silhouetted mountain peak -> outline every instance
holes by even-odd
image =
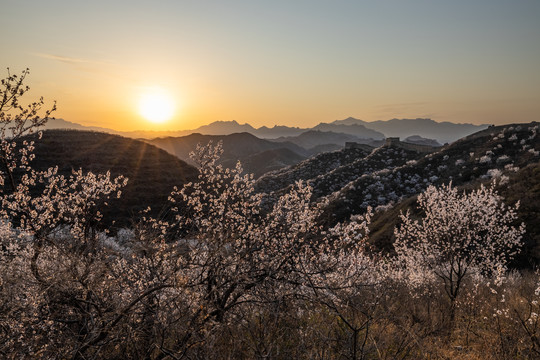
[[[331,123],[331,124],[342,125],[364,125],[368,122],[362,121],[364,120],[357,119],[353,117],[348,117],[348,118],[341,120],[336,120]]]
[[[234,133],[244,132],[248,132],[252,133],[256,130],[251,125],[247,124],[239,124],[235,119],[230,121],[217,121],[200,127],[194,130],[203,134],[212,135],[226,135]]]
[[[362,139],[382,139],[386,136],[384,133],[368,128],[364,125],[359,123],[348,124],[338,123],[320,123],[312,129],[314,130],[318,130],[327,132],[342,133],[355,136]]]

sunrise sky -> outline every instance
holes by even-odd
[[[233,120],[258,126],[284,125],[306,127],[351,116],[368,121],[410,117],[430,117],[437,121],[444,121],[499,124],[540,120],[540,0],[469,0],[437,1],[336,0],[164,1],[86,1],[70,0],[60,1],[0,0],[0,42],[2,79],[8,66],[14,74],[29,66],[31,72],[28,83],[32,89],[28,99],[43,95],[46,101],[58,100],[57,117],[90,126],[101,126],[121,130],[173,130],[190,129],[218,120]],[[155,90],[172,99],[172,118],[157,124],[141,114],[141,100]]]

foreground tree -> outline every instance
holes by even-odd
[[[29,69],[22,71],[21,75],[11,74],[8,68],[8,76],[0,81],[0,163],[2,167],[0,171],[0,190],[4,193],[7,191],[15,191],[16,187],[16,182],[14,172],[18,169],[26,169],[29,163],[33,158],[33,142],[23,142],[21,147],[17,142],[21,137],[36,131],[50,119],[52,114],[56,109],[55,103],[49,108],[43,111],[44,101],[42,97],[38,100],[25,105],[20,102],[21,98],[31,89],[25,84],[25,80],[29,73]]]
[[[99,240],[98,225],[102,216],[100,211],[110,197],[117,197],[127,180],[122,177],[111,179],[110,174],[97,175],[76,170],[68,177],[58,174],[57,168],[50,168],[44,171],[36,171],[30,166],[33,159],[34,142],[24,140],[26,135],[36,132],[48,121],[56,107],[45,110],[43,98],[23,106],[21,99],[30,88],[24,84],[29,72],[27,68],[20,76],[10,74],[1,81],[0,95],[0,205],[1,228],[0,239],[0,325],[3,341],[0,347],[0,353],[14,358],[24,354],[31,357],[52,357],[55,352],[67,356],[83,356],[85,345],[98,329],[111,326],[104,321],[103,314],[113,312],[112,318],[119,316],[108,301],[112,298],[107,290],[113,288],[118,294],[121,290],[116,281],[106,281],[110,276],[105,272],[107,255]]]
[[[367,256],[364,248],[369,232],[368,226],[372,215],[370,209],[364,216],[355,216],[350,224],[339,224],[329,231],[339,238],[347,237],[354,238],[357,245],[352,248],[343,248],[338,255],[330,258],[336,264],[330,267],[331,271],[322,273],[312,278],[311,285],[309,289],[312,301],[322,305],[335,317],[337,330],[335,338],[328,341],[327,346],[332,346],[341,357],[351,359],[365,358],[368,351],[368,338],[372,338],[371,327],[376,320],[385,281],[385,273],[378,263]]]
[[[460,192],[450,184],[439,188],[431,186],[418,197],[419,208],[424,212],[420,220],[414,220],[409,212],[401,215],[402,225],[395,229],[396,240],[394,244],[399,264],[404,267],[407,281],[416,288],[436,281],[441,284],[450,302],[450,326],[453,326],[455,315],[455,304],[466,277],[475,273],[488,276],[506,269],[508,263],[519,251],[521,244],[520,240],[525,230],[523,224],[517,227],[512,225],[517,217],[516,213],[519,204],[508,208],[494,189],[494,184],[490,187],[481,187],[468,193]]]
[[[346,358],[350,359],[428,357],[455,358],[465,354],[456,349],[440,347],[440,334],[430,324],[434,303],[446,319],[450,301],[452,319],[458,302],[461,318],[467,316],[464,302],[471,302],[469,315],[476,317],[455,333],[455,340],[482,358],[494,353],[494,358],[536,358],[539,352],[538,281],[506,281],[504,285],[490,286],[490,273],[503,274],[508,262],[518,250],[523,227],[512,226],[517,206],[507,207],[491,187],[461,194],[449,185],[438,189],[432,187],[418,199],[425,216],[419,221],[402,214],[403,225],[396,230],[399,271],[413,288],[413,292],[400,280],[390,262],[367,256],[365,245],[372,211],[326,230],[317,225],[321,207],[310,202],[311,187],[300,182],[273,203],[255,192],[253,177],[242,173],[242,168],[226,169],[216,164],[222,146],[200,146],[194,154],[201,172],[198,181],[172,192],[174,223],[142,216],[132,229],[124,229],[112,238],[102,231],[100,210],[109,198],[118,196],[126,179],[75,171],[69,176],[59,175],[55,167],[39,173],[31,168],[32,144],[20,137],[39,129],[51,113],[38,114],[41,101],[27,109],[19,105],[19,97],[25,93],[24,83],[11,75],[2,82],[2,135],[0,207],[0,357],[9,359],[40,358],[104,359],[259,358]],[[433,296],[416,299],[420,288],[441,289],[446,294],[432,301]],[[469,334],[480,339],[469,348]],[[492,339],[484,343],[485,331],[491,331]],[[495,318],[496,330],[488,329]],[[492,350],[498,342],[501,350]]]
[[[18,102],[27,90],[23,82],[28,71],[20,77],[10,75],[1,83],[6,86],[2,92],[2,178],[0,215],[4,220],[0,228],[0,328],[5,342],[0,345],[0,355],[13,356],[83,358],[143,355],[148,358],[181,357],[191,354],[204,357],[220,330],[247,317],[245,303],[264,309],[264,305],[305,294],[315,287],[329,289],[325,276],[336,270],[345,249],[353,252],[360,247],[359,238],[338,230],[324,234],[316,223],[320,208],[310,204],[311,188],[300,182],[268,209],[262,210],[261,195],[255,193],[253,176],[243,174],[240,164],[231,171],[215,164],[222,150],[220,146],[199,147],[195,155],[200,165],[199,181],[174,192],[171,196],[177,216],[175,224],[144,217],[120,247],[100,233],[101,209],[109,198],[118,196],[127,179],[76,171],[69,177],[58,174],[56,167],[39,173],[31,168],[33,145],[22,137],[37,130],[49,119],[50,110],[39,116],[42,100],[24,107]],[[364,229],[366,224],[359,224],[356,229]]]
[[[289,297],[307,293],[306,288],[317,288],[322,291],[327,288],[328,283],[323,281],[324,274],[329,274],[338,268],[345,251],[355,252],[361,249],[366,227],[366,219],[359,217],[352,222],[357,226],[339,227],[325,234],[315,222],[320,213],[320,208],[310,203],[311,188],[300,182],[287,193],[280,197],[267,212],[262,211],[262,195],[255,192],[253,176],[244,174],[239,163],[235,169],[226,169],[216,163],[222,151],[221,144],[198,147],[192,158],[199,164],[200,174],[198,181],[173,192],[170,199],[174,203],[173,211],[177,213],[174,238],[180,238],[186,249],[187,263],[185,270],[190,291],[198,297],[196,316],[203,322],[226,323],[238,315],[237,309],[246,303],[279,301],[282,297]]]

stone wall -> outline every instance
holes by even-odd
[[[415,151],[419,153],[428,153],[436,151],[439,147],[432,147],[434,146],[416,144],[401,142],[399,137],[387,137],[386,141],[384,146],[389,147],[393,147],[400,148],[408,150]]]

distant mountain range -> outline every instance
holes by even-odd
[[[452,141],[486,127],[468,124],[438,123],[429,119],[396,119],[371,123],[349,117],[343,120],[337,120],[330,123],[321,123],[312,128],[306,129],[295,127],[280,126],[255,128],[248,124],[240,124],[235,121],[218,121],[198,128],[192,131],[167,131],[121,132],[99,127],[89,127],[59,119],[49,120],[45,129],[69,129],[97,131],[141,139],[162,149],[191,164],[189,153],[195,149],[198,144],[206,144],[210,141],[217,142],[222,140],[224,152],[220,162],[225,166],[234,167],[237,161],[241,161],[246,171],[258,177],[268,172],[280,169],[287,166],[294,165],[312,156],[320,153],[342,149],[346,143],[353,143],[369,145],[373,147],[381,146],[387,136],[404,138],[405,142],[423,145],[438,146],[442,143]]]
[[[386,137],[398,137],[403,138],[414,136],[435,140],[442,144],[455,141],[463,137],[488,127],[488,125],[461,124],[446,122],[437,122],[430,119],[393,119],[386,121],[380,121],[368,122],[350,117],[343,120],[338,120],[328,123],[321,123],[311,128],[304,128],[281,126],[255,128],[249,124],[240,124],[236,121],[217,121],[193,130],[175,131],[140,131],[122,132],[100,127],[88,127],[60,119],[50,120],[46,126],[47,129],[71,129],[101,131],[121,135],[128,137],[150,139],[161,137],[173,137],[184,136],[194,133],[209,135],[227,135],[245,132],[266,139],[274,139],[298,136],[308,131],[316,131],[337,133],[351,135],[363,140],[380,140]],[[318,145],[322,145],[319,141]]]
[[[343,120],[338,120],[328,123],[321,123],[311,128],[304,128],[281,126],[255,128],[248,124],[240,124],[235,121],[219,121],[203,126],[191,131],[211,135],[225,135],[240,132],[247,132],[261,138],[274,139],[282,137],[294,137],[311,130],[346,134],[355,136],[361,139],[381,140],[387,137],[398,137],[403,138],[414,136],[435,140],[442,144],[452,142],[468,135],[487,128],[489,125],[460,124],[448,122],[437,122],[431,119],[418,118],[414,119],[393,119],[386,121],[380,121],[368,122],[350,117]]]
[[[381,121],[367,122],[349,117],[348,119],[334,121],[332,124],[336,126],[341,125],[363,125],[371,129],[381,132],[387,137],[397,137],[406,138],[414,135],[418,135],[424,138],[434,139],[442,144],[453,142],[463,137],[487,128],[489,125],[485,124],[481,125],[465,124],[460,124],[448,122],[435,122],[434,120],[422,118],[410,119],[393,119],[385,121]]]

